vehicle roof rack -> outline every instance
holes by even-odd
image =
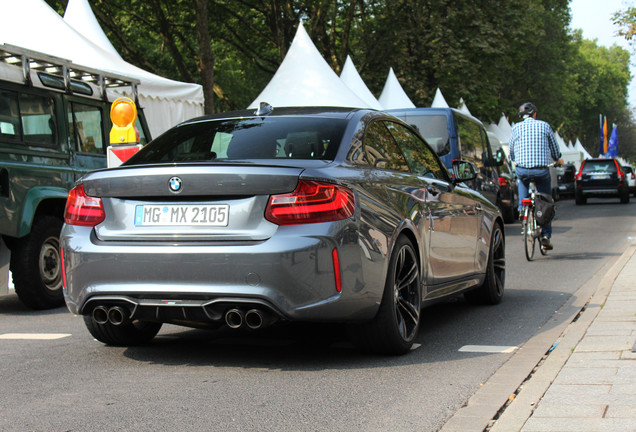
[[[63,80],[66,93],[73,94],[71,86],[71,80],[75,80],[93,84],[99,88],[103,100],[107,101],[107,88],[131,87],[135,102],[138,106],[138,92],[137,87],[141,82],[137,79],[110,72],[102,71],[88,67],[78,65],[69,60],[9,44],[0,44],[0,61],[22,68],[25,84],[33,86],[30,71],[43,72],[58,77]]]

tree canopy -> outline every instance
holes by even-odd
[[[475,116],[486,122],[497,121],[503,113],[515,122],[517,106],[531,100],[538,106],[540,116],[564,137],[573,141],[578,137],[592,155],[598,154],[599,134],[599,114],[603,114],[622,131],[619,152],[636,159],[636,141],[632,140],[634,126],[627,100],[627,88],[631,79],[629,68],[629,52],[616,46],[607,49],[582,38],[580,32],[571,30],[569,0],[526,0],[523,7],[507,0],[272,0],[265,2],[258,0],[92,0],[91,6],[99,22],[115,47],[127,61],[154,73],[174,79],[203,84],[208,112],[243,109],[262,91],[282,61],[301,21],[315,45],[332,68],[339,74],[348,54],[352,57],[360,74],[372,92],[379,97],[390,67],[394,70],[407,94],[417,106],[430,106],[437,88],[441,89],[450,106],[457,106],[461,97]],[[631,8],[614,20],[622,19],[626,38],[633,35],[636,9]],[[68,0],[47,0],[61,14]]]

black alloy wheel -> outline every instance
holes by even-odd
[[[405,236],[399,237],[391,257],[381,305],[375,318],[371,322],[349,326],[349,331],[352,342],[366,351],[374,353],[396,355],[403,354],[409,351],[419,330],[421,301],[420,274],[418,259],[412,244]]]
[[[477,289],[466,292],[464,296],[470,304],[493,305],[500,303],[503,297],[505,288],[506,263],[505,254],[505,239],[503,231],[499,223],[495,223],[491,237],[490,249],[486,272],[486,276],[484,282]]]

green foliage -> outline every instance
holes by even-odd
[[[550,123],[567,141],[579,139],[593,156],[598,152],[598,117],[602,112],[613,123],[618,123],[621,136],[619,151],[625,154],[636,154],[634,126],[627,104],[627,87],[630,81],[628,52],[618,47],[604,48],[581,38],[580,32],[570,30],[569,0],[526,0],[522,3],[504,0],[269,0],[208,0],[207,7],[210,47],[213,54],[214,105],[217,111],[240,109],[250,104],[270,80],[285,56],[301,20],[313,42],[333,69],[339,74],[347,56],[351,56],[360,74],[371,91],[379,98],[389,71],[393,68],[406,93],[417,106],[429,106],[438,87],[451,106],[457,106],[462,97],[473,114],[485,122],[497,121],[503,113],[515,122],[517,106],[531,100],[539,107],[539,116]],[[93,11],[114,46],[127,61],[149,71],[172,79],[202,83],[204,74],[195,25],[198,0],[90,0]],[[636,20],[636,8],[628,8],[613,17],[627,39],[633,37]],[[46,0],[54,9],[62,13],[68,0]]]

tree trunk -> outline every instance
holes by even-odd
[[[209,30],[208,25],[208,0],[193,0],[196,16],[196,21],[195,26],[197,35],[197,39],[199,51],[199,64],[204,95],[204,114],[212,114],[215,112],[214,99],[214,68],[215,58],[211,47]]]

